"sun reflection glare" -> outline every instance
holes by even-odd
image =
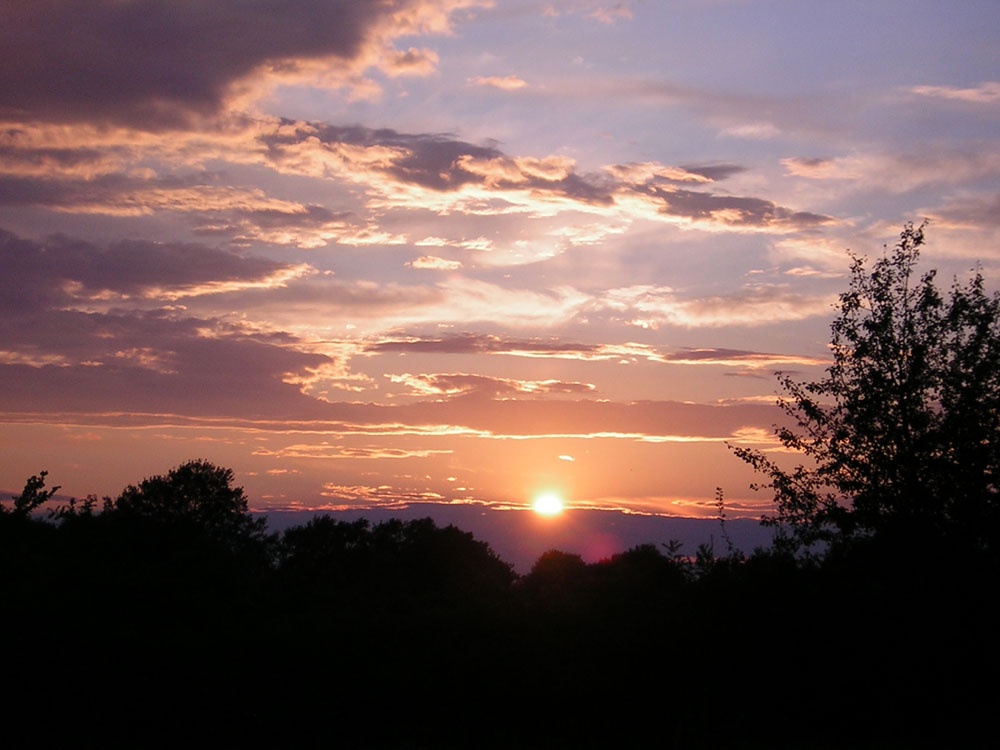
[[[533,510],[540,515],[545,516],[555,516],[563,512],[564,508],[564,502],[558,495],[552,492],[546,492],[536,497],[532,505]]]

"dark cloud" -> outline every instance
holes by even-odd
[[[792,157],[782,160],[790,164],[798,165],[809,168],[815,168],[822,167],[829,164],[832,164],[832,160],[828,158],[818,157]]]
[[[209,172],[148,177],[116,172],[108,173],[89,178],[74,176],[71,171],[62,175],[0,175],[0,205],[17,206],[36,206],[72,212],[118,216],[151,214],[157,212],[180,212],[191,221],[192,232],[199,235],[230,238],[237,244],[247,244],[253,240],[273,241],[282,244],[319,245],[326,239],[342,236],[348,239],[362,235],[368,228],[353,212],[332,210],[317,204],[304,204],[272,198],[259,189],[225,184],[221,175]],[[32,150],[20,152],[28,159],[34,159]],[[71,161],[73,150],[66,150],[65,159]]]
[[[370,353],[410,352],[431,354],[522,353],[545,355],[600,354],[602,346],[571,343],[565,343],[552,340],[511,338],[485,334],[463,333],[439,338],[420,338],[390,339],[368,345],[364,351]]]
[[[746,369],[733,372],[722,373],[725,377],[743,377],[762,380],[774,378],[774,372],[768,372],[767,375],[763,374],[761,370],[753,369]]]
[[[317,139],[324,149],[335,148],[340,144],[367,148],[380,147],[400,149],[397,155],[373,168],[398,181],[441,191],[456,190],[467,184],[480,184],[487,182],[496,189],[540,190],[561,195],[585,202],[608,205],[613,201],[611,190],[614,184],[601,175],[581,175],[571,170],[548,178],[507,156],[492,143],[477,145],[459,140],[447,134],[408,134],[389,129],[372,129],[359,126],[337,126],[320,123],[299,123],[284,120],[280,131],[263,135],[259,140],[267,146],[271,159],[279,163],[295,156],[295,148],[308,139]],[[492,175],[494,169],[506,176]]]
[[[640,194],[653,201],[661,215],[740,228],[806,228],[832,221],[821,214],[795,211],[761,198],[725,195],[663,184],[660,180],[721,179],[744,169],[734,164],[691,166],[677,169],[650,164],[616,165],[598,173],[576,173],[572,160],[559,157],[540,158],[508,156],[493,143],[471,144],[447,134],[404,133],[394,130],[282,120],[253,138],[264,148],[264,160],[280,171],[358,179],[378,190],[394,183],[416,185],[431,191],[456,192],[468,185],[482,186],[502,199],[505,193],[514,192],[599,206],[613,206],[617,196]],[[102,153],[91,149],[37,149],[27,146],[15,149],[23,169],[0,177],[0,205],[52,207],[72,211],[118,215],[174,210],[206,218],[195,229],[210,235],[316,246],[334,238],[350,244],[367,243],[375,227],[349,212],[279,200],[256,188],[227,184],[224,175],[207,171],[158,175],[117,171],[112,167],[119,156],[112,148]],[[86,174],[87,164],[103,174]]]
[[[807,228],[831,222],[831,217],[784,207],[766,199],[684,189],[659,183],[661,171],[669,176],[670,168],[650,167],[648,177],[642,182],[620,174],[641,165],[616,165],[599,174],[577,173],[570,160],[521,158],[508,156],[494,144],[474,145],[445,134],[408,134],[389,129],[371,129],[358,126],[343,127],[314,123],[284,121],[280,130],[260,136],[259,140],[267,147],[270,159],[278,166],[297,163],[303,143],[337,154],[339,146],[396,149],[395,153],[366,161],[360,157],[364,169],[377,172],[395,181],[412,184],[436,191],[454,191],[470,184],[483,185],[500,193],[506,190],[530,191],[543,195],[569,199],[593,205],[613,205],[617,194],[639,193],[656,200],[660,214],[696,221],[717,223],[736,228]],[[682,167],[678,174],[695,174],[710,180],[720,180],[744,170],[740,165],[720,164]]]
[[[76,148],[38,147],[27,149],[7,144],[0,144],[0,163],[7,172],[56,170],[61,171],[71,171],[89,167],[99,167],[108,161],[108,153],[99,149],[84,147]],[[6,138],[13,141],[18,131],[14,130],[6,133]]]
[[[797,228],[806,228],[833,222],[831,217],[810,212],[795,211],[762,198],[723,195],[680,189],[672,189],[650,184],[635,188],[662,201],[659,212],[667,215],[680,217],[696,221],[713,221],[736,227],[768,227],[789,226]]]
[[[205,284],[261,282],[292,267],[266,258],[242,255],[198,244],[170,243],[163,244],[127,239],[102,248],[80,240],[58,235],[41,242],[24,239],[0,229],[0,310],[14,313],[68,304],[74,299],[98,298],[106,291],[121,295],[140,295],[166,290],[184,290]]]
[[[720,181],[732,176],[746,171],[745,167],[734,164],[718,164],[716,165],[681,165],[681,168],[688,172],[699,175],[713,181]]]
[[[968,228],[991,228],[1000,226],[1000,194],[990,196],[970,196],[952,201],[933,212],[932,217],[943,224]]]
[[[341,127],[323,124],[303,124],[306,129],[265,135],[261,139],[278,159],[282,156],[282,146],[296,145],[305,137],[315,137],[326,146],[345,144],[368,148],[379,146],[402,149],[406,154],[394,160],[384,170],[399,180],[438,190],[455,189],[468,182],[478,182],[481,178],[457,167],[460,157],[467,156],[479,159],[493,159],[503,155],[494,145],[479,146],[458,140],[446,134],[408,134],[389,129],[373,129],[356,126]],[[294,124],[287,120],[286,126]]]
[[[60,235],[40,243],[0,231],[0,366],[0,408],[18,412],[155,412],[203,415],[273,416],[281,411],[306,417],[315,402],[292,383],[318,368],[335,363],[330,357],[297,349],[297,339],[285,333],[263,333],[214,319],[190,317],[175,309],[144,311],[116,309],[100,312],[76,309],[71,306],[129,305],[133,296],[170,288],[187,289],[206,284],[260,281],[288,268],[281,263],[190,244],[123,241],[104,248]]]
[[[751,351],[720,348],[689,348],[685,347],[678,351],[665,356],[666,360],[694,361],[745,360],[759,359],[761,353]]]
[[[99,175],[90,179],[66,175],[46,176],[32,176],[10,175],[0,176],[0,205],[12,205],[16,206],[33,205],[57,208],[72,209],[88,206],[99,212],[102,207],[107,211],[121,210],[129,206],[141,210],[143,204],[132,196],[140,191],[161,190],[178,190],[202,187],[223,187],[219,175],[208,173],[157,176],[150,178],[114,172]],[[32,159],[33,150],[22,150],[25,159]],[[68,155],[76,150],[66,150]]]
[[[293,73],[300,61],[328,57],[346,64],[363,56],[370,46],[396,34],[418,31],[423,10],[437,11],[454,3],[419,0],[392,0],[388,2],[358,2],[354,0],[218,0],[208,3],[197,0],[86,0],[35,0],[0,4],[0,115],[24,119],[116,121],[150,129],[184,123],[191,115],[215,114],[235,83],[260,68]]]
[[[186,323],[182,322],[174,336],[146,337],[142,348],[118,348],[150,328],[163,335],[162,326],[147,326],[141,316],[121,316],[100,321],[121,336],[90,342],[103,345],[94,360],[78,364],[34,365],[16,363],[0,365],[0,410],[15,412],[141,413],[184,414],[200,417],[225,416],[244,419],[277,418],[283,413],[302,420],[308,417],[316,401],[302,394],[297,386],[284,382],[284,375],[321,365],[326,359],[251,339],[231,338],[200,339],[196,336],[180,336]]]

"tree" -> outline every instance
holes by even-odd
[[[819,381],[800,383],[778,374],[785,393],[778,402],[793,426],[776,428],[776,435],[785,447],[803,455],[806,461],[788,472],[759,450],[733,446],[734,452],[768,479],[753,487],[773,489],[777,515],[764,520],[787,533],[780,537],[796,546],[820,541],[843,542],[859,538],[946,539],[996,554],[1000,511],[1000,295],[987,295],[980,270],[962,286],[956,279],[946,296],[935,287],[933,270],[916,279],[915,268],[924,239],[924,227],[906,224],[895,247],[868,268],[864,259],[852,255],[850,286],[839,298],[839,314],[831,325],[833,363]]]
[[[61,487],[56,486],[48,490],[44,489],[47,472],[42,470],[40,474],[31,476],[26,482],[25,486],[20,495],[13,498],[14,504],[12,511],[8,511],[4,506],[0,504],[0,516],[8,513],[16,518],[28,518],[30,514],[52,498]]]
[[[247,501],[242,487],[233,487],[233,471],[200,459],[187,462],[169,471],[166,476],[155,476],[144,479],[137,485],[129,485],[111,505],[111,512],[118,515],[139,517],[166,524],[188,523],[193,524],[213,537],[230,541],[263,539],[266,519],[254,519],[249,512]]]

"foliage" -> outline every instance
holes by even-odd
[[[14,503],[13,510],[9,511],[2,505],[0,505],[0,515],[9,514],[14,517],[27,518],[30,514],[52,498],[61,487],[56,486],[48,490],[44,489],[47,472],[42,470],[40,474],[31,476],[26,482],[21,494],[13,498]]]
[[[137,485],[129,485],[110,505],[108,511],[116,515],[139,517],[160,523],[175,524],[179,523],[192,524],[214,537],[233,541],[241,539],[261,539],[264,535],[266,520],[252,518],[242,487],[233,487],[233,471],[200,459],[187,462],[169,471],[165,476],[159,475],[144,479]]]
[[[395,589],[426,604],[430,598],[476,597],[501,591],[509,587],[514,577],[511,566],[499,558],[487,544],[451,525],[440,529],[430,517],[406,522],[394,518],[373,526],[363,519],[352,522],[338,521],[329,516],[317,516],[304,525],[286,529],[278,544],[278,563],[283,580],[289,585],[304,586],[330,593],[345,589],[363,589],[366,596]]]
[[[778,403],[794,425],[775,429],[783,447],[802,454],[808,460],[788,472],[761,451],[735,446],[733,452],[768,478],[760,487],[773,489],[778,515],[764,520],[792,534],[783,538],[795,545],[876,537],[899,539],[945,539],[978,549],[996,549],[1000,463],[1000,295],[987,295],[979,270],[962,286],[956,280],[947,296],[936,289],[933,270],[916,279],[916,268],[925,228],[906,224],[895,247],[868,269],[864,259],[852,255],[850,286],[839,298],[839,314],[831,326],[833,362],[820,381],[800,383],[779,375],[785,393]]]

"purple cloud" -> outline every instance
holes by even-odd
[[[36,0],[0,6],[0,115],[21,119],[114,121],[150,130],[181,125],[198,116],[216,114],[225,100],[239,91],[239,84],[254,74],[293,75],[304,65],[317,60],[351,71],[384,60],[393,72],[400,64],[399,53],[388,46],[392,37],[446,27],[450,10],[472,4],[467,0],[395,0],[391,2],[356,2],[352,0],[258,0],[249,9],[243,0],[215,0],[211,3],[102,0]]]

